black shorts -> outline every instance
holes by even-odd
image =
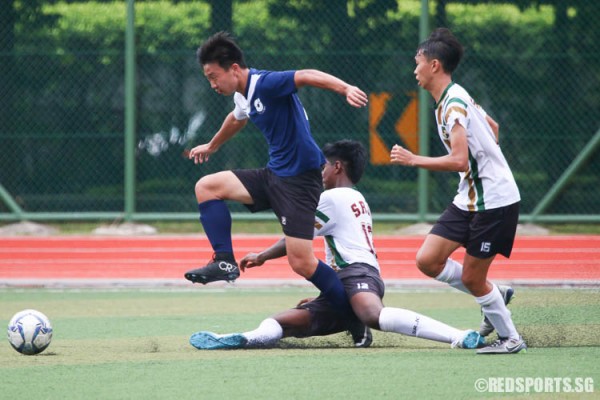
[[[315,299],[296,308],[309,310],[311,316],[311,327],[304,335],[296,337],[321,336],[346,331],[352,322],[355,322],[359,319],[353,314],[348,315],[335,310],[326,298],[321,295]],[[345,288],[347,294],[349,298],[360,292],[369,292],[374,294],[383,299],[385,288],[384,283],[378,271],[373,267],[366,264],[356,263],[348,266],[339,271],[338,274]]]
[[[474,257],[483,259],[499,254],[510,257],[515,237],[519,214],[519,202],[508,206],[482,211],[474,212],[461,210],[453,204],[450,204],[439,218],[429,233],[460,243],[465,247],[468,254]]]
[[[240,180],[252,197],[254,204],[245,205],[252,213],[272,209],[278,218],[285,235],[297,238],[312,240],[314,236],[314,228],[315,214],[321,193],[323,189],[321,173],[319,170],[311,170],[297,176],[287,177],[279,177],[267,168],[261,169],[241,169],[232,171]]]

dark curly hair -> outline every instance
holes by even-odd
[[[326,144],[323,148],[323,153],[329,162],[341,161],[344,165],[347,174],[350,180],[355,184],[360,180],[364,172],[367,160],[367,152],[364,146],[358,141],[346,139]]]

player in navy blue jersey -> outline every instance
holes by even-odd
[[[330,303],[322,296],[312,299],[304,299],[294,308],[286,310],[266,319],[253,331],[221,335],[208,331],[201,331],[191,335],[190,344],[199,349],[229,349],[274,346],[280,339],[291,336],[300,337],[321,336],[349,330],[356,347],[369,347],[372,341],[372,334],[368,326],[375,329],[448,343],[455,348],[473,349],[484,344],[480,334],[472,330],[461,330],[411,310],[384,306],[382,301],[385,290],[373,240],[373,225],[370,208],[364,197],[355,187],[363,175],[367,159],[367,151],[359,141],[341,140],[324,146],[323,151],[327,160],[322,170],[322,179],[324,187],[314,219],[314,234],[325,238],[326,260],[336,271],[344,285],[354,312],[352,315],[343,314],[332,308]],[[285,238],[259,253],[250,253],[240,260],[242,270],[261,266],[269,260],[285,256]]]
[[[198,50],[198,60],[211,86],[217,93],[234,98],[235,108],[226,117],[221,127],[209,142],[191,149],[189,156],[196,163],[203,163],[251,120],[260,130],[269,145],[269,162],[263,169],[244,169],[224,171],[204,176],[196,183],[195,190],[202,225],[214,251],[213,260],[203,267],[189,271],[185,274],[186,279],[203,284],[220,280],[233,281],[239,277],[239,270],[234,254],[231,236],[231,216],[224,200],[240,201],[252,212],[272,209],[278,218],[284,232],[288,260],[293,270],[313,283],[337,309],[349,309],[349,303],[341,281],[335,272],[315,256],[312,243],[314,217],[322,187],[320,168],[326,160],[312,136],[308,117],[296,93],[299,87],[308,86],[326,89],[344,96],[351,106],[359,108],[367,105],[367,95],[357,87],[329,74],[314,69],[282,71],[257,70],[247,66],[242,50],[227,32],[219,32],[208,39]]]

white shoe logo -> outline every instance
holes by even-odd
[[[230,273],[230,272],[234,272],[237,268],[235,265],[222,261],[220,262],[219,263],[219,269],[223,270],[224,271]]]
[[[516,350],[522,345],[522,343],[521,341],[517,341],[515,345],[511,346],[507,344],[506,347],[507,351],[510,353],[514,352]]]

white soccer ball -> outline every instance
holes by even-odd
[[[49,319],[42,313],[36,310],[28,309],[16,313],[9,322],[7,331],[8,339],[13,348],[20,353],[27,355],[32,355],[40,353],[48,347],[52,338],[53,330]]]

